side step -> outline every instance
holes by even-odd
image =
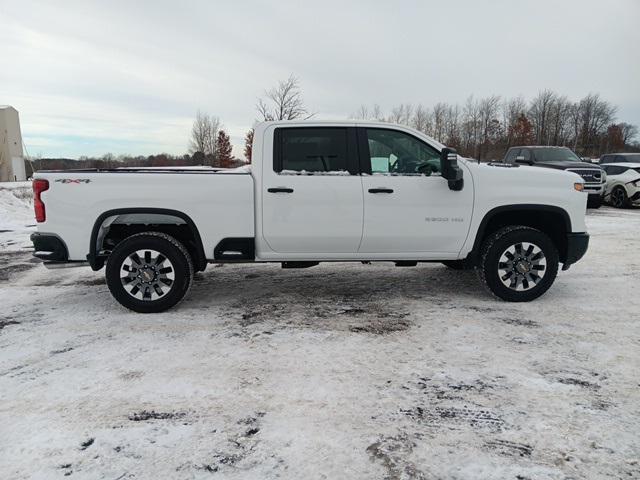
[[[396,267],[413,267],[417,266],[417,261],[396,261],[395,264]]]
[[[319,264],[319,262],[309,261],[284,261],[286,262],[282,262],[282,268],[285,269],[292,269],[307,268],[315,266]]]

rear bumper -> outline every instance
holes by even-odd
[[[30,238],[34,246],[34,256],[45,261],[58,262],[67,262],[69,257],[67,248],[63,240],[55,234],[50,234],[32,233]]]
[[[563,270],[567,269],[573,264],[580,260],[585,254],[588,248],[589,240],[589,235],[586,233],[571,233],[567,235],[567,249],[565,261],[563,263]]]

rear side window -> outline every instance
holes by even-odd
[[[276,129],[274,152],[274,171],[281,173],[343,173],[348,174],[348,141],[346,128],[326,128],[306,127],[304,128],[282,128]]]

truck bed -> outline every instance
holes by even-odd
[[[182,212],[198,228],[206,259],[214,259],[214,249],[223,238],[254,238],[254,194],[253,179],[247,168],[221,170],[208,167],[146,168],[91,169],[56,171],[38,171],[33,178],[49,180],[49,188],[41,194],[46,210],[46,221],[39,224],[39,233],[54,233],[65,240],[70,260],[85,261],[90,251],[90,240],[97,218],[108,224],[126,222],[130,214],[143,215],[145,210],[155,212],[148,219],[149,224],[159,223],[158,215],[170,215],[174,211]],[[170,216],[167,221],[173,221]]]

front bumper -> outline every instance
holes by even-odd
[[[584,192],[588,193],[591,196],[601,196],[604,194],[605,188],[605,184],[601,184],[585,183],[584,190]]]
[[[30,238],[34,246],[34,256],[45,261],[58,262],[68,262],[68,250],[63,240],[56,235],[50,234],[32,233]]]
[[[571,233],[567,235],[567,244],[566,255],[563,264],[562,270],[566,270],[573,264],[580,260],[585,254],[588,248],[589,240],[589,234],[585,233]]]

